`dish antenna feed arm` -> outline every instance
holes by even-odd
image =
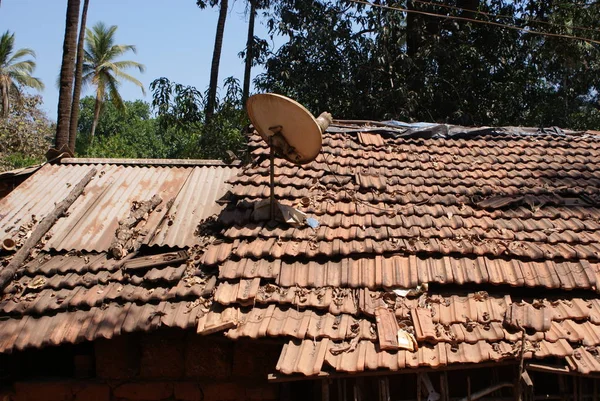
[[[275,217],[275,206],[276,204],[274,190],[274,161],[276,153],[283,156],[289,160],[294,160],[299,159],[298,155],[293,147],[290,146],[281,132],[283,128],[280,124],[273,127],[269,127],[268,134],[268,143],[270,150],[270,220],[273,221]],[[321,135],[323,134],[332,122],[332,115],[327,112],[322,112],[316,120]]]

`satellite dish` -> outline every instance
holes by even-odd
[[[293,163],[300,164],[308,163],[316,158],[321,150],[322,142],[322,134],[332,121],[331,114],[324,112],[316,119],[307,109],[297,102],[282,95],[269,93],[254,95],[248,99],[246,106],[248,115],[254,127],[270,147],[270,182],[271,186],[270,205],[270,219],[273,220],[276,202],[274,198],[274,158],[275,154]]]
[[[317,119],[304,107],[296,101],[281,95],[268,93],[254,95],[247,100],[247,112],[252,123],[260,135],[278,155],[296,164],[305,164],[315,159],[320,151],[322,143],[322,134],[331,122],[331,117],[330,113],[324,113]]]

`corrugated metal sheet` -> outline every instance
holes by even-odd
[[[86,188],[84,192],[69,209],[68,216],[59,219],[51,230],[52,237],[47,243],[45,249],[68,250],[107,251],[112,241],[119,221],[128,216],[133,202],[149,200],[155,193],[164,200],[149,217],[144,227],[148,233],[144,242],[150,245],[181,247],[193,245],[195,230],[200,221],[220,211],[222,207],[215,201],[225,194],[230,186],[224,182],[238,172],[237,168],[225,166],[201,166],[179,167],[160,166],[142,167],[107,164],[85,165],[60,165],[46,165],[37,173],[21,185],[19,189],[0,201],[0,226],[7,235],[15,236],[20,226],[31,221],[33,214],[38,222],[67,196],[71,188],[92,168],[97,168],[98,174]]]
[[[12,170],[0,172],[0,180],[1,180],[8,177],[25,176],[29,175],[33,173],[42,167],[42,165],[35,165],[33,166],[20,168]]]
[[[84,176],[87,171],[77,170],[75,174],[63,175],[59,174],[59,166],[46,165],[35,174],[20,185],[18,190],[12,192],[0,201],[0,226],[3,236],[13,236],[19,231],[19,227],[32,221],[32,217],[38,221],[53,210],[54,206],[65,198],[69,192],[68,187],[77,183]]]
[[[231,177],[237,174],[238,168],[220,167],[195,167],[191,171],[187,180],[180,190],[168,213],[173,218],[172,225],[165,219],[160,226],[154,237],[149,243],[153,245],[186,246],[191,246],[194,242],[193,234],[200,221],[219,212],[223,207],[215,202],[224,195],[231,186],[225,182]]]

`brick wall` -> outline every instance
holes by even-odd
[[[95,365],[95,375],[84,379],[65,378],[59,379],[28,377],[20,379],[0,392],[0,400],[29,401],[55,401],[172,400],[209,401],[248,400],[265,401],[279,399],[279,385],[267,383],[267,374],[273,372],[281,347],[276,344],[246,343],[242,341],[232,342],[221,338],[205,337],[181,331],[166,330],[142,335],[124,335],[111,340],[99,340],[94,343]]]

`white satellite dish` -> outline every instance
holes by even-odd
[[[274,219],[275,202],[274,195],[274,155],[278,155],[293,163],[300,164],[308,163],[316,158],[320,151],[322,144],[322,134],[332,121],[331,114],[325,112],[315,119],[313,115],[299,103],[282,95],[269,93],[255,95],[249,98],[246,105],[248,115],[254,127],[270,147],[270,219]]]

